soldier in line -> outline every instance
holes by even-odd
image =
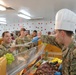
[[[25,28],[21,28],[20,32],[20,36],[16,38],[15,43],[16,45],[20,44],[24,44],[31,41],[26,35],[26,29]],[[17,48],[18,52],[21,52],[26,50],[31,46],[27,47],[19,47]]]
[[[15,48],[11,48],[10,45],[11,47],[11,40],[12,42],[11,35],[8,31],[6,31],[2,33],[2,38],[3,40],[0,46],[0,57],[7,53],[11,53],[10,52],[12,53]]]
[[[22,44],[26,43],[30,41],[27,37],[26,33],[27,35],[27,33],[25,28],[21,28],[20,32],[20,36],[16,38],[16,44]]]
[[[32,34],[33,37],[36,37],[37,35],[37,31],[35,29]]]

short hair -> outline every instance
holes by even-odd
[[[73,31],[65,31],[68,36],[71,37],[73,35]]]
[[[37,33],[37,30],[32,31],[36,33]]]
[[[49,31],[48,34],[49,35],[52,33]]]
[[[13,36],[13,33],[11,33],[11,36]]]
[[[20,32],[21,31],[26,31],[26,29],[25,28],[21,28]]]
[[[73,34],[73,31],[61,30],[58,31],[64,31],[70,38]]]
[[[2,37],[4,37],[6,33],[9,33],[9,31],[6,31],[2,33]]]

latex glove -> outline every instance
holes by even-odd
[[[55,72],[55,74],[53,75],[61,75],[61,73],[59,72]]]
[[[62,64],[61,64],[58,69],[59,70],[61,71],[62,69]]]
[[[38,38],[39,40],[38,35],[36,38],[35,36],[32,40],[32,42],[38,42]]]

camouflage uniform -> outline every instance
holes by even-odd
[[[44,43],[48,43],[56,46],[60,48],[62,48],[63,47],[62,52],[62,57],[63,55],[62,60],[63,60],[62,65],[63,65],[62,68],[62,75],[76,75],[76,46],[75,48],[76,43],[74,42],[71,43],[68,47],[69,48],[66,48],[58,44],[57,43],[55,40],[55,37],[53,36],[44,36],[46,35],[42,36],[41,38]]]
[[[8,45],[4,43],[3,42],[0,46],[0,57],[7,53],[10,53],[11,52],[10,49],[11,44]]]
[[[16,38],[16,44],[23,44],[31,41],[30,38],[29,40],[27,36],[26,36],[23,38],[20,37]]]
[[[62,48],[62,45],[60,45],[55,41],[55,37],[54,36],[42,35],[41,38],[42,42],[46,43],[57,46],[57,47]]]
[[[69,48],[65,48],[65,46],[62,51],[63,51],[63,64],[62,62],[63,65],[63,69],[62,67],[63,70],[62,71],[63,75],[76,75],[76,50],[75,43],[73,42],[67,47]]]
[[[26,36],[23,38],[20,37],[16,38],[16,40],[15,44],[24,44],[28,42],[30,42],[30,38],[29,40]],[[19,47],[17,48],[18,52],[21,52],[26,50],[31,46],[27,47]]]

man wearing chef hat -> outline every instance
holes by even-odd
[[[55,22],[55,34],[56,32],[55,36],[56,40],[59,44],[63,44],[64,46],[62,49],[62,54],[63,56],[62,61],[63,59],[62,68],[62,75],[76,75],[76,49],[74,41],[73,42],[74,38],[73,40],[72,37],[75,32],[75,26],[76,18],[76,14],[71,11],[71,10],[66,9],[62,9],[58,11],[56,15]]]
[[[53,45],[58,47],[62,49],[62,61],[63,59],[62,66],[62,75],[76,75],[76,49],[74,39],[71,37],[74,35],[75,31],[75,26],[76,18],[76,14],[70,10],[68,9],[62,9],[58,11],[56,15],[55,22],[55,35],[53,36],[42,35],[42,37],[40,34],[40,37],[43,43],[45,43]]]

